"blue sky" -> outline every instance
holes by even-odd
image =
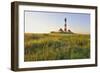
[[[64,19],[67,18],[67,22],[68,28],[69,29],[73,32],[78,33],[85,34],[89,34],[90,32],[90,14],[82,13],[69,13],[65,12],[67,13],[61,12],[44,12],[30,11],[25,11],[25,32],[30,33],[48,33],[52,31],[58,31],[60,27],[61,28],[63,29],[64,27]]]

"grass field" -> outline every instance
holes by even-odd
[[[54,33],[42,34],[26,33],[24,35],[25,39],[24,37],[24,47],[25,47],[24,51],[25,49],[24,54],[24,61],[37,61],[52,60],[56,60],[71,59],[83,59],[90,58],[90,35],[73,34],[58,34],[60,33],[56,34]]]

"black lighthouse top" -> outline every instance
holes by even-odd
[[[65,25],[66,23],[66,17],[65,19]]]

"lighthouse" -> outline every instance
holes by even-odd
[[[64,30],[64,32],[67,32],[67,26],[66,21],[67,21],[65,17],[65,19]]]
[[[70,34],[75,34],[68,28],[67,19],[65,17],[64,22],[64,28],[63,26],[64,29],[61,28],[57,31],[59,32],[53,31],[50,33],[57,33]]]

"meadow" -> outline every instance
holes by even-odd
[[[90,35],[86,34],[88,35],[84,34],[66,34],[54,33],[42,34],[28,33],[24,33],[24,61],[38,61],[53,60],[62,60],[67,59],[65,60],[70,59],[85,59],[90,58]]]

